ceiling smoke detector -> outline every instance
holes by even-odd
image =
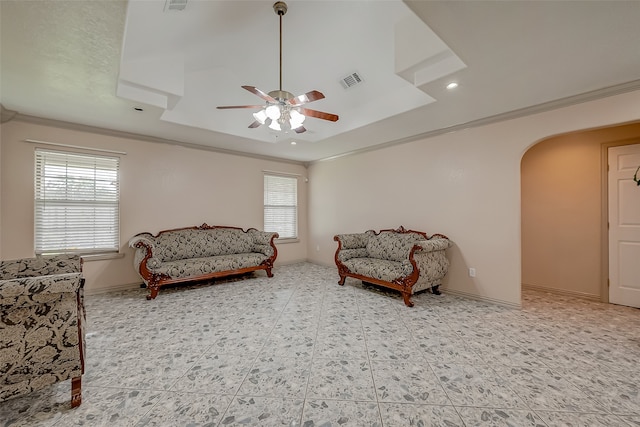
[[[354,72],[341,79],[341,83],[344,88],[347,89],[363,82],[363,81],[362,77],[356,72]]]

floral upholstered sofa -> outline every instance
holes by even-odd
[[[449,263],[445,251],[453,243],[443,234],[435,234],[429,237],[425,232],[404,229],[401,225],[397,230],[389,229],[378,232],[371,230],[364,233],[340,234],[333,238],[339,243],[335,255],[335,260],[340,278],[339,284],[343,286],[347,276],[361,280],[365,283],[371,283],[400,291],[407,306],[412,307],[411,296],[416,292],[430,288],[434,294],[438,294],[441,281],[448,271]]]
[[[129,246],[135,248],[134,266],[150,292],[146,299],[155,299],[161,286],[184,282],[199,281],[233,275],[238,275],[258,270],[265,270],[268,277],[272,277],[273,264],[277,256],[277,249],[273,240],[278,237],[278,233],[261,231],[251,228],[246,231],[237,227],[203,225],[161,231],[155,236],[148,232],[140,233],[130,239]]]
[[[57,255],[4,261],[0,262],[0,402],[46,387],[54,383],[71,379],[71,407],[81,405],[81,377],[84,372],[85,341],[84,330],[85,317],[83,296],[84,282],[82,275],[82,259],[76,255]]]

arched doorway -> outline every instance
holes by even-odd
[[[607,280],[608,276],[606,173],[606,149],[610,146],[630,144],[640,142],[640,122],[612,127],[571,133],[548,138],[531,147],[523,156],[521,165],[522,288],[536,289],[608,302]]]

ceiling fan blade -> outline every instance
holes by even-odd
[[[306,128],[304,128],[304,126],[300,125],[302,126],[298,126],[300,127],[294,129],[295,132],[299,134],[302,133],[306,132]]]
[[[339,119],[338,115],[328,113],[310,109],[302,108],[301,107],[300,112],[300,113],[308,117],[312,117],[331,121],[335,122]]]
[[[300,105],[304,104],[325,98],[325,97],[320,91],[313,90],[302,95],[292,98],[288,100],[291,105]]]
[[[256,120],[257,121],[252,122],[248,127],[249,128],[256,128],[260,126],[261,124],[260,122]]]
[[[265,106],[263,105],[242,105],[240,106],[219,106],[215,108],[220,109],[237,109],[256,108],[262,108]]]
[[[244,89],[258,96],[266,101],[273,103],[277,103],[277,100],[272,97],[266,93],[257,88],[253,86],[248,86],[244,85],[246,86],[240,86]]]

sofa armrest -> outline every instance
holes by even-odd
[[[74,273],[58,274],[35,277],[27,277],[0,281],[0,305],[2,309],[23,307],[59,299],[61,294],[68,293],[77,293],[84,285],[84,280],[81,273]]]
[[[254,252],[258,252],[263,254],[269,257],[272,257],[276,251],[274,240],[278,238],[279,234],[276,232],[267,232],[258,230],[254,228],[249,228],[247,232],[251,238],[254,246]]]
[[[270,245],[273,239],[279,238],[279,234],[276,232],[267,232],[258,230],[254,228],[251,228],[246,231],[250,236],[254,244],[259,245]]]
[[[151,233],[146,232],[140,233],[134,236],[129,240],[128,245],[129,247],[134,248],[144,249],[146,251],[153,251],[154,246],[155,242],[155,237]]]
[[[369,237],[369,234],[365,233],[350,233],[348,234],[339,234],[334,236],[334,241],[339,242],[339,248],[344,250],[345,249],[349,249],[366,248]]]
[[[146,269],[146,265],[149,259],[153,257],[153,253],[155,246],[155,237],[151,234],[147,232],[136,234],[128,242],[128,246],[135,249],[133,264],[134,262],[134,269],[142,274],[141,265],[144,260]],[[151,262],[150,267],[156,266],[157,263]]]
[[[433,238],[429,240],[421,240],[416,242],[422,247],[422,252],[431,252],[433,251],[444,250],[449,248],[453,245],[449,239],[441,238]]]
[[[334,236],[334,241],[338,242],[338,246],[335,253],[335,260],[337,265],[340,266],[345,262],[353,258],[365,258],[369,256],[367,245],[369,235],[365,233],[350,233],[348,234],[339,234]]]

